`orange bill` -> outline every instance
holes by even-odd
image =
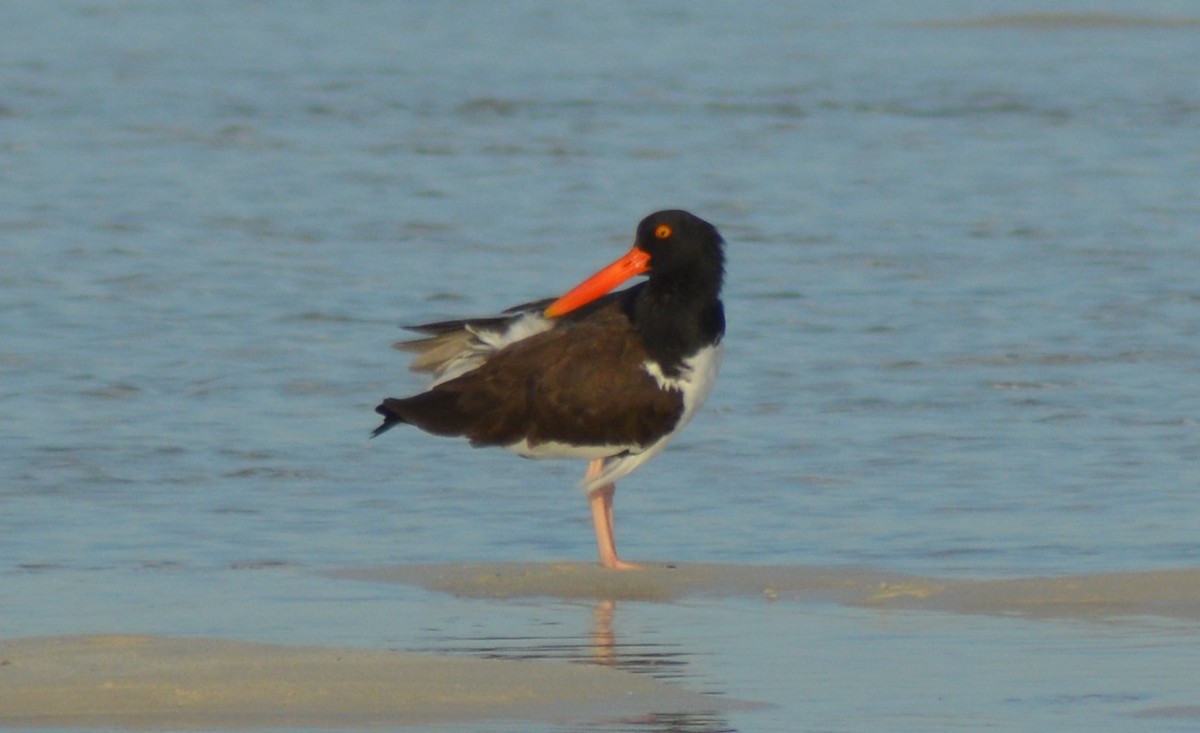
[[[564,315],[604,295],[620,284],[633,277],[649,271],[650,255],[635,245],[628,253],[596,273],[551,304],[544,312],[545,316],[553,318]]]

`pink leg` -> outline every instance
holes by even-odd
[[[641,566],[620,560],[616,552],[613,525],[613,512],[612,507],[616,484],[609,483],[594,490],[588,495],[596,534],[600,563],[603,567],[611,569],[634,569]],[[603,469],[603,459],[597,459],[590,462],[587,474],[589,478],[595,476]]]

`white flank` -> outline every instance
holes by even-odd
[[[667,377],[658,363],[649,361],[642,366],[656,381],[660,388],[682,391],[684,401],[684,411],[676,430],[685,426],[704,403],[714,387],[721,363],[723,354],[723,346],[719,343],[704,347],[692,356],[684,360],[680,375],[676,377]]]
[[[672,431],[638,452],[630,451],[607,458],[602,473],[581,483],[581,487],[588,493],[628,475],[663,450],[669,442],[692,418],[698,409],[703,405],[715,384],[723,353],[723,347],[719,343],[703,348],[691,357],[684,360],[680,375],[667,378],[658,362],[646,362],[643,367],[656,381],[661,389],[682,391],[684,406],[683,413]]]

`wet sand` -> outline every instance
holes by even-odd
[[[86,635],[0,640],[0,727],[103,727],[176,729],[201,728],[398,726],[504,719],[555,722],[626,720],[654,712],[703,713],[745,706],[728,698],[697,694],[650,677],[613,668],[556,661],[501,660],[366,649],[276,645],[216,639]],[[637,572],[607,572],[587,563],[506,564],[395,565],[333,572],[332,577],[344,580],[407,584],[461,596],[502,599],[525,597],[665,602],[691,597],[759,598],[766,602],[818,602],[866,608],[1103,621],[1142,616],[1200,620],[1200,569],[1190,569],[977,581],[943,580],[860,569],[689,564],[649,566]],[[1171,708],[1143,713],[1192,719],[1200,710]]]
[[[692,693],[641,675],[601,667],[557,662],[450,658],[437,655],[342,648],[288,646],[213,639],[105,635],[35,638],[0,641],[0,727],[102,727],[172,729],[231,729],[273,727],[361,727],[428,724],[510,719],[567,723],[586,720],[622,720],[662,710],[698,713],[718,710],[737,704]]]
[[[827,602],[864,607],[1051,618],[1097,619],[1132,616],[1156,616],[1200,620],[1200,568],[987,580],[946,580],[857,568],[699,564],[653,564],[635,572],[609,572],[585,563],[537,564],[485,563],[388,566],[338,571],[334,577],[379,582],[401,583],[462,596],[493,598],[542,597],[623,601],[672,601],[691,596],[728,597],[759,597],[769,600]]]

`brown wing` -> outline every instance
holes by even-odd
[[[511,445],[525,439],[532,445],[550,441],[580,445],[646,446],[671,430],[683,412],[681,393],[662,390],[644,367],[648,357],[639,337],[619,306],[614,304],[593,313],[589,318],[527,338],[492,354],[481,367],[406,400],[388,400],[384,406],[399,419],[440,435],[464,435],[477,445]]]

